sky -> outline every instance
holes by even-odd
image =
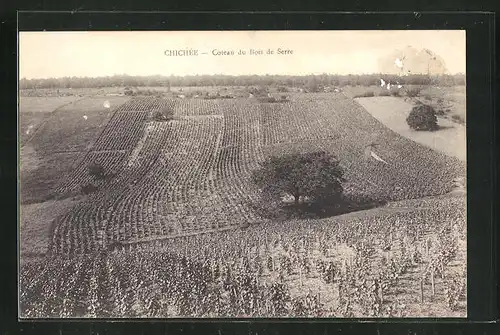
[[[139,75],[187,75],[218,74],[235,75],[258,74],[304,75],[309,74],[355,74],[387,72],[398,68],[387,69],[387,64],[394,64],[393,58],[408,52],[419,54],[410,64],[421,63],[422,49],[430,50],[443,64],[447,74],[465,73],[465,30],[392,31],[373,31],[181,31],[45,32],[19,32],[19,78],[40,78],[74,76],[81,77],[110,76],[116,74]],[[186,49],[198,50],[198,56],[165,56],[165,50],[181,50]],[[234,50],[233,56],[213,55],[214,50]],[[292,50],[292,54],[277,55],[277,49]],[[263,51],[265,55],[249,55],[250,49]],[[247,55],[236,55],[240,49],[246,51]],[[275,52],[271,55],[265,54],[268,48]],[[428,65],[418,67],[428,69]]]

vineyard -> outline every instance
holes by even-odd
[[[318,220],[256,226],[247,229],[200,235],[122,246],[109,253],[97,251],[71,258],[55,256],[44,263],[30,263],[21,271],[21,312],[27,317],[183,317],[372,317],[465,316],[466,277],[465,272],[466,255],[465,196],[450,196],[426,200],[425,207],[409,210],[401,209],[409,205],[402,202],[393,210],[375,211],[359,217],[355,215]]]
[[[297,151],[304,152],[322,149],[337,155],[346,171],[347,194],[391,201],[398,201],[446,194],[454,188],[454,178],[466,176],[464,163],[403,138],[385,127],[344,94],[294,94],[284,103],[262,103],[249,99],[214,99],[112,98],[111,108],[102,109],[109,97],[87,98],[57,110],[29,141],[39,154],[59,162],[59,155],[73,155],[57,180],[45,185],[57,200],[80,195],[82,185],[93,183],[98,189],[53,218],[53,231],[46,263],[26,263],[21,272],[21,310],[24,317],[106,316],[119,317],[142,316],[155,317],[188,316],[396,316],[425,314],[426,309],[437,304],[439,313],[463,315],[464,273],[452,262],[464,259],[465,205],[463,197],[430,198],[425,206],[408,205],[410,210],[392,204],[377,212],[318,220],[299,220],[277,224],[260,216],[254,205],[260,195],[250,179],[251,173],[266,156]],[[102,165],[109,177],[95,181],[88,173],[87,166],[92,162]],[[28,182],[44,171],[36,169],[21,180],[25,185],[21,198],[29,198],[33,187]],[[173,111],[173,119],[164,123],[153,119],[155,111]],[[404,280],[412,281],[403,301],[395,301]],[[366,151],[372,146],[385,163],[374,160]]]

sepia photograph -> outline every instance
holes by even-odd
[[[278,30],[274,31],[23,31],[18,33],[18,258],[18,312],[21,319],[311,318],[467,318],[466,61],[466,35],[464,30]]]

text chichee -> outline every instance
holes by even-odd
[[[273,54],[282,55],[289,55],[293,54],[293,50],[278,48],[276,49],[266,49],[268,50],[260,49],[250,49],[246,50],[240,49],[236,51],[235,50],[231,50],[213,49],[209,52],[203,52],[197,49],[168,49],[164,51],[164,56],[194,56],[205,55],[222,56],[245,55],[275,55]]]

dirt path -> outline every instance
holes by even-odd
[[[414,141],[450,156],[456,157],[462,161],[466,162],[466,130],[464,126],[439,117],[438,123],[441,128],[440,130],[433,132],[412,131],[406,123],[406,119],[413,105],[400,98],[383,96],[381,97],[375,97],[357,98],[356,101],[374,117],[390,129],[399,134]]]

